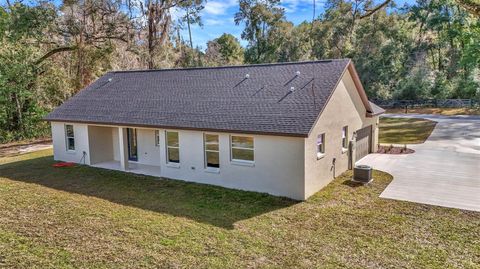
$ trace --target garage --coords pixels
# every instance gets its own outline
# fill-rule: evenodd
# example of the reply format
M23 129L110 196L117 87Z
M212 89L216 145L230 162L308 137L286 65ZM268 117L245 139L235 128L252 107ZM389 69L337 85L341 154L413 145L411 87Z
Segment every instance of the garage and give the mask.
M357 161L364 157L370 153L371 153L371 141L372 129L372 125L363 128L356 131L356 147L355 160Z

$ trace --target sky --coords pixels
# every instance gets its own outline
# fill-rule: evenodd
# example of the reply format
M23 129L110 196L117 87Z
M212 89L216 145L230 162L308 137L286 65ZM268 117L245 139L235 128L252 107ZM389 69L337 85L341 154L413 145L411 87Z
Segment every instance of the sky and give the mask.
M196 25L192 27L192 38L194 47L197 46L204 50L208 41L216 38L225 33L229 33L237 37L243 46L247 45L246 41L241 39L241 33L245 25L235 25L234 20L234 16L238 9L238 0L207 0L205 7L201 13L202 20L204 25L200 27ZM297 25L305 21L311 21L313 17L313 0L282 0L281 5L285 10L286 19ZM315 12L317 17L324 9L325 0L315 0L316 4ZM414 0L396 0L395 3L400 6L407 2L410 2ZM182 34L184 39L188 41L188 33L185 28ZM173 16L179 16L178 13Z
M241 39L241 32L243 31L244 25L241 24L237 26L234 22L234 16L238 9L238 0L208 0L204 8L201 13L202 21L204 25L200 27L196 25L192 28L192 35L193 45L205 49L208 41L218 37L224 33L229 33L238 38L243 46L247 45L246 41ZM313 14L313 0L281 0L281 6L285 9L285 13L287 20L291 21L296 25L306 20L311 22ZM324 0L316 0L316 12L317 16L322 9ZM182 34L186 41L188 38L188 33L185 28Z

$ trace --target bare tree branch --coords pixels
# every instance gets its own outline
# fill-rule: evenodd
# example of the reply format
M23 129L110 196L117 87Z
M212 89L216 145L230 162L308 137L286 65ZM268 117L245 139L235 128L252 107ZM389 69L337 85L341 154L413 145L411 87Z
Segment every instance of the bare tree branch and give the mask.
M374 8L367 11L367 13L361 16L360 15L360 19L363 19L368 17L372 15L389 4L392 1L390 0L386 0L386 1L380 4Z
M64 47L59 47L51 50L44 55L35 62L36 66L37 65L41 63L45 60L54 55L61 52L72 51L77 49L77 47L75 46L66 46Z
M456 2L470 13L475 16L478 17L480 17L480 1L470 0L456 0Z

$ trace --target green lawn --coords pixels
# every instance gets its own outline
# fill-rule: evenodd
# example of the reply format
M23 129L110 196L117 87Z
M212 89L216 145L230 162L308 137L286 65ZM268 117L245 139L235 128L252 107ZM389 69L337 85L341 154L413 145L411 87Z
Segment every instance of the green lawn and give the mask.
M379 143L386 144L416 144L423 143L428 138L435 127L436 126L436 122L424 119L408 118L393 118L383 117L380 118L379 133Z
M258 193L230 190L218 187L168 180L157 180L151 177L80 166L68 168L54 168L50 150L0 160L0 223L0 267L37 268L138 268L142 267L193 268L243 268L247 267L280 268L304 267L340 268L480 268L480 213L457 210L378 198L391 179L388 174L374 171L374 182L367 186L354 185L349 180L351 173L343 174L305 203Z

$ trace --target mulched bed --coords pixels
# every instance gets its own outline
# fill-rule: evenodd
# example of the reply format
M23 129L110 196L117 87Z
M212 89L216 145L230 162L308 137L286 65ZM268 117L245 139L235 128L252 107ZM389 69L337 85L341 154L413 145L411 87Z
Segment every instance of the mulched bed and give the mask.
M379 146L377 153L386 154L410 154L416 152L412 149L404 147L386 146Z

